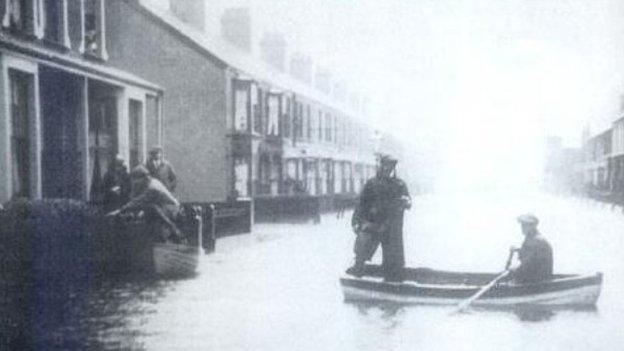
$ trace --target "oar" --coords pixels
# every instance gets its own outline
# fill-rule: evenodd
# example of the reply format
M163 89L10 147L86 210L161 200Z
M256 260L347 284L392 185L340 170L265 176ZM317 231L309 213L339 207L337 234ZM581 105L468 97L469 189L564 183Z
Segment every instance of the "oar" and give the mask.
M500 280L508 276L510 273L509 267L513 256L516 250L511 250L508 257L506 265L505 270L501 273L494 279L486 285L482 287L479 291L469 298L461 302L451 314L455 314L459 313L463 311L468 307L475 301L497 284Z

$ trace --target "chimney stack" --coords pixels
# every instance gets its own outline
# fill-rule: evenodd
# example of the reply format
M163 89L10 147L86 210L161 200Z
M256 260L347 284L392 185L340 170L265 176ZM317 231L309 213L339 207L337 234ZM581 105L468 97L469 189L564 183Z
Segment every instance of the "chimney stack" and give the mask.
M203 32L205 29L206 14L205 13L205 4L204 0L170 0L169 3L170 11L182 21L188 24L198 30Z
M235 46L249 53L252 53L252 38L251 17L249 9L244 7L238 8L230 8L225 10L221 18L221 33L222 37Z
M286 50L287 44L282 34L280 33L265 33L262 39L260 44L261 48L261 54L264 61L273 67L277 69L282 72L284 72L286 67Z

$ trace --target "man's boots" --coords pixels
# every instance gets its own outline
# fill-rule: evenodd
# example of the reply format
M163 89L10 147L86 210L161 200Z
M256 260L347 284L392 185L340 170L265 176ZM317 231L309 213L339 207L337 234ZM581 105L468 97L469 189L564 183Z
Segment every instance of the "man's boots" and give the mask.
M346 273L355 277L359 278L365 275L365 266L364 261L358 260L356 258L356 261L354 265L346 270Z

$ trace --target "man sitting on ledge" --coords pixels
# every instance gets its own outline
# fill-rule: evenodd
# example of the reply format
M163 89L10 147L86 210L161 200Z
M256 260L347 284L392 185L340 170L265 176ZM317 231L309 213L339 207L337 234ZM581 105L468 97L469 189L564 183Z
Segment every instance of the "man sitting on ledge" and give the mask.
M131 171L132 191L131 200L120 208L107 214L107 216L115 216L126 211L141 210L145 212L146 220L148 225L160 223L160 229L157 233L165 239L170 236L175 241L182 241L184 237L180 230L173 221L180 214L180 205L178 201L160 181L150 176L148 170L143 166L137 166Z

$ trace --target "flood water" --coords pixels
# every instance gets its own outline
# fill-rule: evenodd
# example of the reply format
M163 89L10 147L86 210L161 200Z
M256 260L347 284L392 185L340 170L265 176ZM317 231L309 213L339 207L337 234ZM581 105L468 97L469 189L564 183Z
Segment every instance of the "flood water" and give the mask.
M41 296L40 318L30 331L40 349L233 350L617 350L624 349L624 304L621 298L624 292L624 213L589 201L528 193L494 194L457 193L417 197L405 223L405 240L408 265L452 270L497 272L503 269L510 245L519 245L522 239L514 216L532 210L541 220L540 229L554 247L555 271L559 273L591 273L602 270L605 276L602 294L595 310L573 311L473 310L469 313L450 316L451 307L427 306L400 306L384 304L360 305L344 302L337 278L351 262L354 236L351 232L349 214L343 218L324 216L321 225L257 224L253 234L221 239L217 244L217 253L202 258L198 276L192 279L173 281L130 280L100 283L86 290L73 291L70 287L54 296Z

